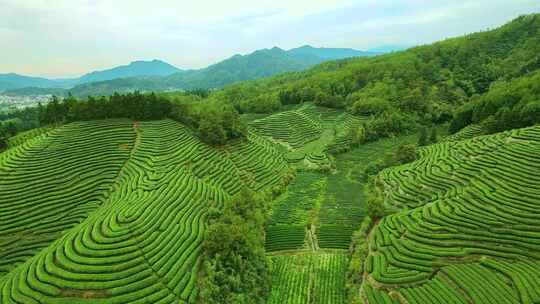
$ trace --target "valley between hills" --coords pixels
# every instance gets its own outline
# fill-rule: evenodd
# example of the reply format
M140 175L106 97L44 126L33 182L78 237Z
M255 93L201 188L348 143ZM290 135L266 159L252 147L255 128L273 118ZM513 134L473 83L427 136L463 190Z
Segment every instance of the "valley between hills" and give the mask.
M328 61L305 70L230 84L218 89L165 92L125 92L106 95L53 97L47 103L7 113L0 123L0 303L108 303L222 303L317 304L540 303L540 25L540 14L524 15L499 28L379 56Z

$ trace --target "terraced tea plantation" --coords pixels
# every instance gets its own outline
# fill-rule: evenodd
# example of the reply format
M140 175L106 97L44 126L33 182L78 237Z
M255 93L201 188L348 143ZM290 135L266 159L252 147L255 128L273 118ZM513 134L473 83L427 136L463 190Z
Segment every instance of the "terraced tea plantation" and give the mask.
M291 110L251 120L247 138L220 148L213 148L203 143L186 127L171 120L140 122L113 120L74 123L54 128L36 129L10 139L8 150L0 154L0 303L197 303L200 255L209 207L221 208L225 201L245 186L256 191L272 189L295 167L296 175L285 192L272 202L272 214L266 230L266 252L271 263L272 287L267 303L348 303L346 290L351 238L366 215L363 172L370 164L402 144L413 143L418 139L416 134L382 140L350 150L350 131L368 118L355 118L346 113L307 104ZM418 161L382 171L376 178L384 194L385 207L393 213L378 220L368 234L365 257L355 270L362 279L358 294L352 295L362 303L540 303L540 126L486 136L481 126L471 126L437 144L421 148Z
M443 141L457 141L469 139L479 136L484 134L484 129L482 126L478 125L469 125L456 133L451 135L444 138Z
M301 110L288 111L269 116L260 120L256 120L251 123L250 126L255 129L258 134L272 138L277 142L285 145L292 149L301 147L311 141L318 139L322 132L322 127L319 122L313 119Z
M377 177L386 196L385 203L389 210L402 210L379 220L368 236L368 252L361 266L362 285L357 298L364 303L540 303L540 242L538 209L540 200L540 127L519 130L487 136L480 136L484 132L481 126L470 126L437 144L420 149L420 159L410 164L385 170ZM288 161L293 165L300 164L297 176L285 194L275 202L272 220L267 236L267 247L275 264L272 303L319 303L314 296L313 278L317 276L316 259L327 249L348 249L352 234L364 216L361 173L369 162L405 143L414 143L418 137L414 135L364 145L350 152L333 157L334 172L329 174L306 170L301 161ZM344 297L320 303L344 303ZM296 111L315 112L313 108L304 108ZM308 144L291 150L301 152ZM346 256L346 251L337 251L333 254ZM336 143L334 136L330 143Z
M272 304L290 303L295 304L307 304L311 303L330 304L346 303L345 298L345 273L347 268L348 260L347 256L341 253L321 252L316 254L302 253L294 255L279 255L271 257L273 268L273 290L267 303Z
M68 230L76 226L103 203L114 184L119 172L129 157L134 142L135 134L129 121L114 121L97 124L85 123L72 124L31 139L0 155L0 236L0 279L9 272L46 247Z
M540 176L540 126L492 135L476 137L462 141L449 141L430 146L422 150L422 157L413 163L383 171L379 178L384 186L387 198L386 203L403 211L384 217L369 234L367 258L362 268L363 280L360 298L367 303L540 303Z
M0 155L0 303L194 303L197 294L196 277L206 214L210 206L220 207L226 199L245 185L257 190L274 185L288 167L281 154L264 139L255 135L224 150L213 149L200 142L187 128L170 120L136 123L124 119L71 124L33 136Z
M351 129L359 126L363 120L341 111L319 107L309 104L305 104L298 108L265 117L251 122L252 131L282 147L286 160L299 170L296 178L289 187L287 192L275 202L270 226L267 230L267 250L272 251L313 248L348 249L352 232L355 225L363 218L363 209L361 205L361 185L356 181L351 181L347 176L349 171L346 165L329 175L317 171L322 168L332 168L335 164L328 152L338 146L350 145L349 133ZM295 140L302 137L303 141Z
M349 149L352 142L350 131L368 120L368 118L354 116L342 111L320 107L307 103L296 109L283 112L250 121L249 125L255 133L268 139L278 145L286 152L285 157L289 163L293 163L298 167L313 169L331 165L329 159L328 152L344 151Z
M256 126L253 131L283 147L288 162L298 169L297 176L288 187L287 191L274 202L271 220L266 232L266 248L273 262L273 287L270 303L346 303L345 291L346 269L348 265L348 252L353 232L357 229L365 215L363 188L365 183L357 173L363 171L369 162L377 160L388 151L394 151L400 144L415 142L416 136L408 136L380 141L364 145L349 152L333 156L327 152L335 150L350 150L349 130L361 125L363 120L339 111L305 105L298 109L269 116L255 121ZM304 124L321 126L320 136L303 145L287 144L287 138L280 133L274 134L269 127L260 132L262 126L273 125L278 129L280 124L285 124L285 117L297 116L310 118L305 120L292 120L287 123L291 131L300 132L309 128L299 127L295 124ZM332 159L330 172L321 172L318 168L325 163L312 160L315 153L321 153L325 159ZM319 265L322 257L332 259L331 267L323 271ZM331 276L332 283L319 284L319 278ZM309 132L306 137L313 133Z

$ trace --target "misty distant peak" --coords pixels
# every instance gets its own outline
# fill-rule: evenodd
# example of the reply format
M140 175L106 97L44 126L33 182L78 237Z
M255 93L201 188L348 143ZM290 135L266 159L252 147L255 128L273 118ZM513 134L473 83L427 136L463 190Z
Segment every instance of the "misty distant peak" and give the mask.
M157 59L152 59L154 60L137 60L133 61L128 65L141 64L156 64L171 65L161 60Z
M95 71L86 74L79 78L55 80L27 77L11 73L0 75L0 89L13 89L27 87L50 88L73 88L75 92L80 84L82 88L91 87L85 85L91 83L99 83L103 85L110 80L111 91L116 89L116 79L132 79L125 81L135 83L140 88L144 88L144 80L151 84L147 86L154 88L161 86L168 88L172 86L182 89L205 88L217 88L238 81L261 78L287 72L304 70L320 63L330 60L377 55L379 53L358 51L353 49L325 48L318 48L307 44L287 51L277 46L258 50L244 55L238 54L205 68L197 70L181 70L170 64L159 59L143 60L135 60L126 65L122 65L108 69ZM144 77L157 77L150 79L140 79Z
M129 64L116 67L110 69L92 72L82 76L78 81L78 83L84 83L102 81L110 80L118 78L123 78L147 76L166 76L183 71L174 66L158 59L154 59L150 61L138 60L134 61Z
M291 49L286 52L292 56L309 56L320 59L321 61L326 60L334 60L347 58L372 56L381 54L378 52L369 52L354 49L350 48L338 48L314 47L310 45L303 45L303 46L296 48Z

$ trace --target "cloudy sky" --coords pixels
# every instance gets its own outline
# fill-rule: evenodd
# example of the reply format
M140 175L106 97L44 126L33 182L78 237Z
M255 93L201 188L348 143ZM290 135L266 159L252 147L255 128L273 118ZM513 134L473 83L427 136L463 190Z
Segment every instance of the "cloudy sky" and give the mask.
M92 70L103 69L137 60L161 59L182 68L200 68L238 53L245 54L257 49L277 46L287 49L307 44L328 47L348 47L366 49L389 45L415 45L496 27L522 14L540 12L540 0L345 0L195 0L155 0L151 1L121 0L0 0L0 73L13 72L22 74L55 77L77 76Z

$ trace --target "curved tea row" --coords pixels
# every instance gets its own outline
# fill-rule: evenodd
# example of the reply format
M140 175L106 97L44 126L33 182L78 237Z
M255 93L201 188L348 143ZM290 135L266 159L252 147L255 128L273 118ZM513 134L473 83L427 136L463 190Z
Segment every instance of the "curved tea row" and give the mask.
M28 140L19 142L17 146L0 155L0 277L19 265L58 238L66 231L78 224L103 203L109 190L122 167L128 158L134 139L134 134L131 122L118 120L93 123L79 123L66 126Z
M122 168L111 191L99 208L78 225L52 244L0 279L1 303L194 303L197 295L196 277L205 224L206 210L211 206L220 207L229 196L239 191L244 183L235 163L228 156L228 152L211 148L203 144L184 127L176 122L167 120L152 122L136 123L133 128L138 134L129 159ZM263 168L262 171L275 169ZM261 188L257 183L254 188Z
M296 177L291 183L285 193L273 203L272 213L269 225L266 230L266 250L269 252L283 250L300 249L304 246L305 234L307 228L309 224L310 214L316 203L316 201L321 194L321 184L320 175L315 172L304 172Z
M13 136L8 139L8 146L11 148L15 147L24 143L33 138L35 138L47 133L48 132L52 130L52 128L50 127L43 127L39 128L33 129L23 132L17 134L17 135Z
M481 135L485 133L484 129L481 125L473 124L464 128L456 133L446 137L441 141L457 141L469 139L473 138Z
M250 127L259 135L270 137L295 149L301 147L310 142L319 138L322 132L322 128L320 123L301 111L288 111L276 114L275 114L259 120L256 120L250 123Z
M336 132L336 136L333 143L327 147L327 151L331 153L339 153L345 151L350 150L353 143L352 132L370 119L367 117L363 117L352 115L347 113L343 113L336 121L336 125L335 128Z
M254 190L259 190L264 187L276 184L281 178L283 174L288 168L287 164L281 152L276 149L275 145L270 142L266 139L250 131L247 141L239 142L233 145L227 150L228 155L235 165L242 178L248 186Z
M413 163L384 171L380 177L385 184L387 195L387 203L405 210L383 218L373 231L369 243L369 254L362 271L366 274L363 291L363 299L369 303L387 303L403 297L409 303L540 303L540 213L540 132L540 127L532 127L459 142L448 142L430 146L423 150L421 159Z
M336 109L317 106L309 103L306 103L299 109L297 111L309 116L312 120L320 122L325 127L332 127L335 123L339 121L343 113L342 111Z

